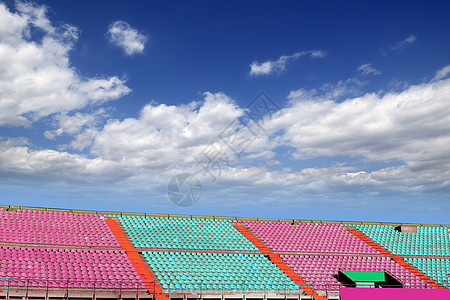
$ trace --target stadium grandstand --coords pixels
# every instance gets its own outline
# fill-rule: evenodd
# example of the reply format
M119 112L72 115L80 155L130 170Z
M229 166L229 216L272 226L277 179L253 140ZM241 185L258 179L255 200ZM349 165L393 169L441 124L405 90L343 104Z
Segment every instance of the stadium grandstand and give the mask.
M446 299L450 299L450 225L409 224L303 220L257 219L251 218L87 211L0 205L0 299L252 299Z

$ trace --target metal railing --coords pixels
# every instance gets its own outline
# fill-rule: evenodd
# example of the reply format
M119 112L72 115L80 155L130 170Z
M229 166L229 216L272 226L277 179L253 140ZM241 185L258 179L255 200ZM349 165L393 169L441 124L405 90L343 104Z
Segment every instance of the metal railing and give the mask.
M269 284L263 285L263 286L249 283L235 282L226 282L213 284L200 281L184 281L176 281L172 283L169 281L162 285L164 290L165 290L171 299L176 293L176 298L180 298L187 299L190 294L196 294L201 300L207 293L209 299L212 295L215 298L225 299L228 294L241 295L244 300L247 298L262 298L265 300L276 293L277 298L292 299L301 299L302 295L306 295L306 292L300 287L293 289L287 283L281 285Z
M97 293L107 290L117 292L119 299L124 292L130 293L134 292L138 300L140 295L153 295L154 299L156 294L156 282L129 281L111 280L97 281L73 280L47 280L32 278L0 277L0 286L4 291L5 299L9 299L11 290L19 291L27 300L30 293L34 294L39 293L40 297L47 299L51 296L52 292L64 292L64 299L69 299L70 295L74 295L78 292L82 291L87 292L95 299ZM243 299L255 297L266 300L274 295L278 298L291 299L299 299L307 293L300 287L292 289L292 284L269 284L262 286L249 283L227 282L216 284L212 284L202 281L185 281L181 283L177 282L161 284L159 285L163 290L162 294L167 294L171 299L175 294L177 298L191 299L193 294L197 298L203 299L203 295L213 296L223 299L228 295L240 295Z
M95 299L96 293L107 290L117 292L120 298L122 297L122 293L135 293L138 300L139 294L152 292L153 296L155 295L156 282L131 281L127 280L71 280L45 279L8 277L0 277L0 287L6 294L6 299L9 299L11 290L20 290L25 292L25 299L27 299L30 292L36 293L36 291L40 292L42 297L48 299L50 294L55 291L65 291L65 299L69 299L69 294L74 291L87 291L92 295L92 299Z
M293 289L291 284L287 283L283 284L272 284L258 285L250 283L234 282L226 282L214 284L202 281L192 281L185 280L181 281L162 281L165 283L158 285L163 289L162 294L166 294L171 298L180 298L187 299L193 297L203 299L204 294L211 298L224 299L230 295L240 296L242 299L251 298L257 298L266 300L269 298L288 299L295 299L310 298L317 294L326 296L339 294L339 290L344 287L342 284L324 284L310 285L311 289L305 287L297 286ZM157 285L156 282L151 282L119 280L98 280L94 281L78 280L46 280L31 278L0 277L0 288L3 289L3 298L9 299L10 291L19 289L26 300L31 292L35 295L38 292L40 296L48 299L50 294L56 291L60 293L64 292L64 299L68 299L79 291L88 292L95 300L96 294L107 291L112 291L116 293L120 299L123 293L132 294L138 299L144 295L155 298ZM413 285L404 285L403 288L431 288L424 282Z

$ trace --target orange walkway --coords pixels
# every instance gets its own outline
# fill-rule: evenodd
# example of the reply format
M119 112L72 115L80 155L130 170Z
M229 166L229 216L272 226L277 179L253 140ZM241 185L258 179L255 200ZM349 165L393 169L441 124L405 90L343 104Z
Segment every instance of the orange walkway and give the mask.
M392 258L396 262L407 270L421 279L434 288L439 289L444 288L429 277L415 268L409 264L401 257L393 254L365 235L355 228L351 227L346 227L346 229L360 239L373 248L378 251L385 256Z
M252 233L247 229L244 225L235 223L234 227L239 231L259 249L263 253L269 255L270 260L280 269L293 281L300 286L303 291L309 296L315 295L315 299L321 300L325 300L328 298L321 296L319 296L307 282L302 278L284 262L278 254L273 252Z
M126 250L127 255L136 269L138 273L144 282L147 288L149 293L156 293L156 299L168 299L168 295L162 295L162 290L156 281L143 261L139 253L130 242L120 227L114 219L109 218L105 220L118 240L122 248Z

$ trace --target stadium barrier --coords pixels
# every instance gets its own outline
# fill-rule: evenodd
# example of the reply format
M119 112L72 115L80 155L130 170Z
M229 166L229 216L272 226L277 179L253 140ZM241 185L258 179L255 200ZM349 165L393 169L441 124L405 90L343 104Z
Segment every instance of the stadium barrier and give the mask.
M287 288L287 283L283 289L275 289L269 284L262 289L256 289L251 285L229 282L223 283L208 289L206 283L202 282L188 282L187 280L183 286L177 286L169 283L168 289L159 292L148 293L149 287L156 282L144 282L147 287L142 287L142 282L118 281L85 281L79 280L75 281L59 280L39 280L28 278L20 278L4 277L0 279L0 285L4 290L4 299L15 298L19 296L25 299L40 297L46 299L58 297L64 299L69 299L81 297L94 299L103 292L115 293L117 299L130 298L130 294L134 299L149 298L158 299L158 296L168 296L169 299L176 298L210 298L223 299L231 297L238 297L242 299L251 298L257 298L265 300L274 298L283 299L299 299L310 298L303 289L292 290ZM135 285L134 289L128 287L130 283ZM189 284L195 286L195 288L188 288ZM155 288L150 289L155 291ZM129 288L123 288L125 286Z
M149 287L156 286L156 282L144 282L144 287L142 281L116 281L112 280L104 281L95 280L97 281L75 280L77 281L50 279L46 280L29 278L0 277L0 286L5 294L7 300L10 295L19 293L25 299L37 297L48 299L57 292L64 295L64 299L69 299L71 294L76 295L82 293L85 297L90 294L90 298L95 299L98 293L107 291L117 294L120 300L124 294L130 295L135 295L136 299L140 298L142 294L150 295L154 298L159 294L163 293L149 293Z

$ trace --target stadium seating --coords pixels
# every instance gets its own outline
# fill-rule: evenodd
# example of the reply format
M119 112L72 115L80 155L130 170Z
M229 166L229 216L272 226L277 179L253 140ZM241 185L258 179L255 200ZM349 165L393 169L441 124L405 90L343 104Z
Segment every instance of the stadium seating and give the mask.
M388 272L409 288L450 288L450 236L448 228L418 226L417 233L404 233L397 231L389 225L314 223L267 221L209 218L157 216L142 216L129 214L73 213L69 211L38 209L23 210L15 208L7 210L0 207L0 289L0 298L5 296L5 288L27 289L32 288L44 290L50 288L56 292L68 289L100 290L111 293L110 297L115 298L117 289L144 298L153 295L156 300L166 299L170 293L199 293L205 291L215 295L221 291L244 294L271 291L278 295L286 294L325 299L325 290L336 293L342 285L336 278L339 271L357 271Z
M342 285L333 275L337 274L339 270L354 271L373 271L378 272L387 271L401 281L406 287L429 288L426 283L416 276L409 272L389 258L377 256L372 257L368 256L328 256L306 255L282 255L283 260L308 282L314 286L314 288L321 290L336 290Z
M417 229L417 233L403 233L395 230L395 226L385 225L348 225L354 227L363 233L368 237L395 255L424 256L450 256L450 238L449 229L445 227L423 227L419 226Z
M156 217L123 216L117 217L136 248L171 249L223 250L256 251L259 250L233 227L231 221L227 220L196 219L182 218Z
M442 259L434 259L430 258L426 259L422 258L405 258L406 261L419 270L426 274L438 283L442 285L447 288L450 288L450 259L440 258Z
M300 288L263 255L240 254L173 252L143 252L146 259L165 289L171 288L172 289L223 289L227 290L238 289L261 290L297 290Z
M292 225L285 222L271 222L249 221L244 221L244 224L260 238L268 247L277 252L319 253L361 254L379 254L378 252L347 231L343 225L337 224L325 224L303 223L296 225Z
M10 286L25 286L28 284L33 287L37 286L64 287L68 285L74 288L93 287L95 283L97 288L144 288L145 286L131 263L125 252L120 250L98 250L74 249L35 248L2 246L0 249L0 277L15 278L19 280L12 280Z
M120 247L114 236L104 220L105 217L97 214L81 214L66 212L43 211L31 210L19 210L11 212L0 209L0 243L8 243L34 245L77 246L75 247Z

